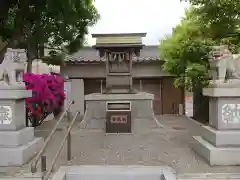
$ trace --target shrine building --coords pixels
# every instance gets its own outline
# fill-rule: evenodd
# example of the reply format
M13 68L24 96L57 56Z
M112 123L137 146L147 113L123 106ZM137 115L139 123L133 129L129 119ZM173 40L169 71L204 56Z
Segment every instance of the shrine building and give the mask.
M96 39L96 45L92 47L84 47L76 53L65 58L65 64L60 68L61 75L69 77L68 97L76 101L72 111L80 111L83 115L85 108L85 103L84 96L93 93L103 93L106 86L106 60L104 52L108 50L108 45L120 47L127 43L128 45L133 47L142 42L142 38L140 36L146 35L146 33L127 33L123 34L95 34L91 35ZM165 62L159 58L159 53L158 46L153 46L143 45L139 53L133 54L131 72L132 70L132 83L133 89L154 94L153 107L154 112L156 115L161 114L179 114L179 105L184 103L184 89L180 88L175 88L173 84L174 78L169 74L163 71L162 65Z

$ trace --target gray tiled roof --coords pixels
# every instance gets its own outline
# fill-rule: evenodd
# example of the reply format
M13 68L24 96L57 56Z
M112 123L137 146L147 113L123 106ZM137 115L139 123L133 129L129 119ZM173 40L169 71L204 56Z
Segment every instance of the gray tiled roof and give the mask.
M65 61L65 62L72 63L89 63L100 62L104 62L105 60L105 58L101 58L99 55L97 50L91 47L85 47L76 53L75 54L66 56ZM159 55L158 46L144 46L142 50L140 52L140 56L139 58L135 57L133 59L134 62L153 61L159 60Z

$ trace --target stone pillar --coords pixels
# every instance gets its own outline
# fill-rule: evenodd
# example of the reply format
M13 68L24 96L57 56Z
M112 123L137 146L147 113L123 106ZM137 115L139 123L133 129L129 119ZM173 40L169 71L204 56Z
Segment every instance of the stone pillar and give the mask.
M78 111L80 111L81 114L84 114L84 83L83 79L71 79L71 94L70 92L71 99L75 101L76 102L72 105L71 110L71 112L75 114Z
M34 128L30 127L26 127L25 122L26 124L26 115L25 102L24 98L32 96L32 92L31 91L18 88L12 88L9 86L4 89L0 89L0 166L20 166L26 163L34 157L34 156L39 150L43 143L43 139L34 137Z
M240 88L222 87L216 87L214 88L207 88L203 90L203 94L209 97L209 126L202 126L201 129L202 136L193 136L195 142L193 148L198 154L202 156L212 165L240 165Z
M71 99L71 80L67 78L65 78L64 81L64 89L65 97L64 104L64 108L65 110L68 104Z

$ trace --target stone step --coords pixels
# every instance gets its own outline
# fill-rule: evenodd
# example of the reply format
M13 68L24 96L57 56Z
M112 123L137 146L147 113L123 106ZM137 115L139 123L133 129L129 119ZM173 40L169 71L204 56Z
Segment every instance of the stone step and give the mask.
M178 174L177 176L177 180L240 180L240 173L186 173L182 174Z
M108 93L113 94L126 94L131 93L129 89L125 88L116 88L109 90Z
M30 173L19 173L9 176L0 176L0 180L42 180L42 173L38 172L34 174ZM50 177L51 178L52 178L55 172L51 174Z
M177 176L177 180L240 180L240 173L186 173L182 174L178 174ZM12 176L0 177L0 180L36 180L40 180L41 178L41 174L39 173L35 174L37 175L33 175L30 173L24 173L24 174ZM53 177L53 175L50 176Z
M0 180L31 180L29 179L34 180L38 180L42 179L41 173L31 174L33 173L25 173L21 174L16 174L12 176L2 176L1 175Z
M84 165L80 166L75 166L61 167L57 172L52 178L54 178L51 180L65 180L63 179L72 180L83 180L81 179L88 180L133 180L176 180L176 176L175 172L171 167L165 166L152 166L130 165L99 165L101 166L95 165Z
M129 94L134 93L132 94L137 93L133 90L130 90L130 86L128 85L113 85L115 86L110 86L106 89L104 91L105 93L114 94L127 94L131 93Z
M0 180L42 180L42 178L40 177L8 177L4 178L0 178Z

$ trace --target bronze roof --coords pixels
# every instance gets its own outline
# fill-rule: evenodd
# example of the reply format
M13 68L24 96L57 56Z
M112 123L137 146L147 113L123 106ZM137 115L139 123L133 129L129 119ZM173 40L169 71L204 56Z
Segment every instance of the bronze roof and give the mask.
M91 47L85 47L78 51L79 52L72 54L74 55L69 55L65 57L65 62L68 63L74 64L77 63L93 63L104 62L107 60L103 57L102 59L99 55L98 51L95 49ZM140 52L140 56L138 57L133 57L133 62L144 62L155 61L160 60L158 46L144 46L142 50Z

